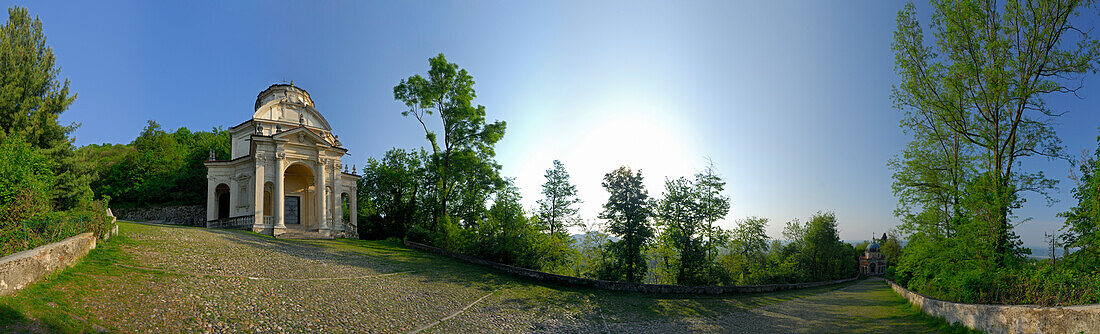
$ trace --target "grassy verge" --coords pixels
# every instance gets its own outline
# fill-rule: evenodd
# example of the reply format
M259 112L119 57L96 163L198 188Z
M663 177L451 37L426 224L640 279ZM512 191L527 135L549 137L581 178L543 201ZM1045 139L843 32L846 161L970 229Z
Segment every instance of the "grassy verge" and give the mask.
M127 270L114 265L116 263L125 263L129 258L123 247L135 245L133 241L126 236L132 225L121 225L119 234L106 241L102 241L73 267L50 275L41 281L21 291L14 296L0 297L0 331L5 333L36 332L48 331L55 332L94 332L107 329L98 324L88 312L78 306L83 297L89 294L102 292L111 287L99 285L98 277L114 275Z

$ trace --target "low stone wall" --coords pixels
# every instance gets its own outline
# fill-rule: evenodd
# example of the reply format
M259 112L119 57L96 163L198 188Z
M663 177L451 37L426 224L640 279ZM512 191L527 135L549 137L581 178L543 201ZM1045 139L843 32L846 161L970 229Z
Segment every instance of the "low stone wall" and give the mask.
M137 221L148 221L166 224L192 226L206 226L206 205L182 205L180 206L160 206L140 208L116 208L112 210L118 219Z
M91 232L87 232L63 240L6 256L0 259L0 296L12 295L24 288L53 273L75 265L80 259L96 247L98 237ZM99 240L106 240L118 233L118 226L114 215L111 209L107 207L106 212L111 221L112 228L99 237Z
M570 286L590 287L605 290L650 293L659 294L725 294L769 292L814 287L842 283L856 280L859 276L852 278L832 281L786 284L754 285L744 286L694 286L647 284L591 279L560 275L507 265L453 252L443 249L405 240L404 244L409 247L430 252L489 267L517 276L528 278L539 282Z
M11 295L20 290L55 272L72 266L92 249L96 247L96 237L90 231L67 239L10 255L0 259L0 296Z
M956 323L991 334L1010 333L1100 333L1100 304L1062 307L1042 307L1034 305L1000 305L956 303L932 298L911 291L893 282L889 282L893 290L921 309L926 314L944 319L949 323Z

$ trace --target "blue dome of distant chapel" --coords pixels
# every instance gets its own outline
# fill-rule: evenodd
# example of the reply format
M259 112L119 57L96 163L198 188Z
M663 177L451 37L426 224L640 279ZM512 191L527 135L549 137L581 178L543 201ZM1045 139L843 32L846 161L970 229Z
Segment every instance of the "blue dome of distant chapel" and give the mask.
M872 252L879 252L880 250L880 245L876 242L872 242L871 244L867 246L867 251Z

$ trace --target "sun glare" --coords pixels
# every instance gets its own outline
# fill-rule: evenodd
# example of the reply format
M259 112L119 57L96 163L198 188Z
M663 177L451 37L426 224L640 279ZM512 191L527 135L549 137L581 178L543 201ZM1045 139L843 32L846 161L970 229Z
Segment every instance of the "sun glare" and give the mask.
M546 170L554 159L562 160L578 190L578 197L586 201L580 205L580 216L593 221L600 211L607 194L601 185L603 175L620 166L627 166L634 170L641 170L645 180L645 185L651 196L660 196L665 178L689 177L702 168L705 158L697 149L699 145L693 132L687 131L682 121L672 118L670 111L626 104L619 104L592 109L607 111L589 113L582 125L566 131L568 139L556 147L530 151L522 162L515 181L524 193L525 202L529 208L536 208Z

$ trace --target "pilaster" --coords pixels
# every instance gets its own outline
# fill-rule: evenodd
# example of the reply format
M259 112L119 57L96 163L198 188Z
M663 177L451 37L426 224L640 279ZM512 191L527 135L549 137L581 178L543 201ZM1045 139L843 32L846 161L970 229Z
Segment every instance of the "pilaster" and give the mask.
M273 228L273 235L276 236L283 234L286 230L284 218L284 177L284 161L286 156L284 152L276 152L275 157L275 169L274 174L275 178L273 196L273 213L275 224Z

